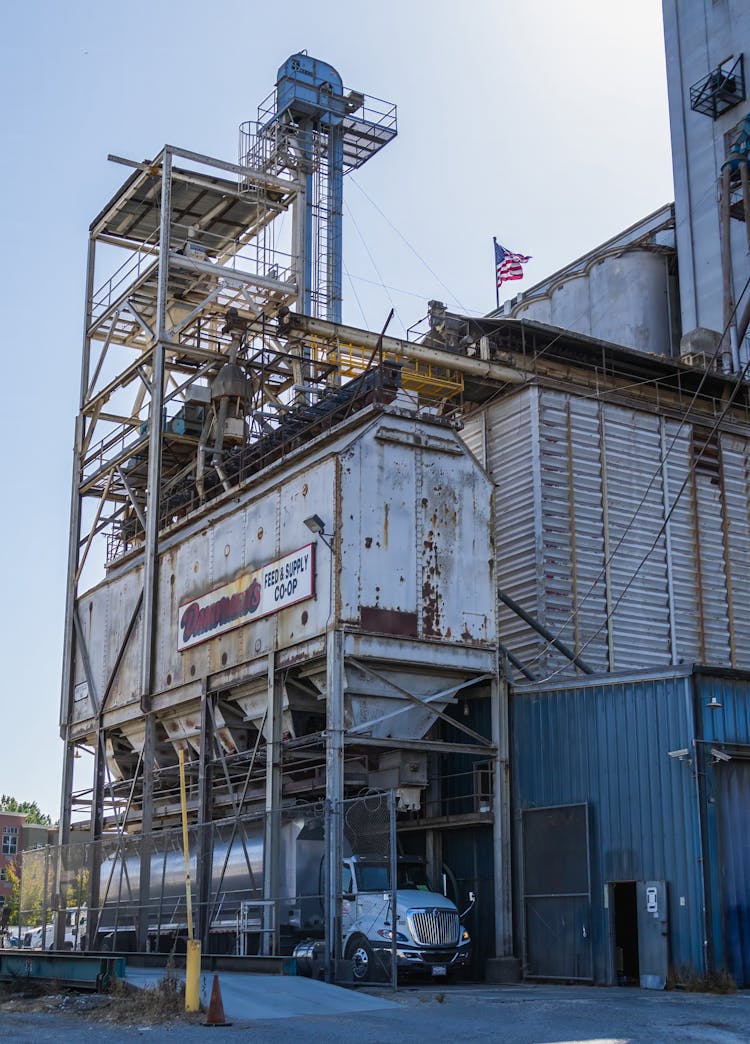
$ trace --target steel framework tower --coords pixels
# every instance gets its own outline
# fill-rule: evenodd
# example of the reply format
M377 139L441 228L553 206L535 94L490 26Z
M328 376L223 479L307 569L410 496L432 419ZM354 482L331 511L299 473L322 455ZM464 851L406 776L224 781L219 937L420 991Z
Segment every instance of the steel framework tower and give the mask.
M79 411L75 436L61 703L61 732L66 740L61 807L61 842L68 840L72 815L89 810L93 837L100 836L105 815L105 781L116 754L105 728L97 729L93 788L75 788L75 722L90 710L102 726L121 659L136 643L140 649L140 702L144 727L139 773L142 768L142 831L150 831L153 814L155 620L159 597L158 563L160 535L167 526L262 467L264 454L283 451L310 419L299 415L339 380L338 348L282 342L277 333L277 316L304 308L340 317L342 175L365 161L396 135L396 107L345 90L335 69L299 54L282 66L272 113L242 132L243 163L235 164L166 145L151 162L138 163L111 157L133 171L90 226ZM132 551L143 556L143 588L127 611L118 661L103 682L90 659L78 599L82 584L94 582ZM365 350L347 354L347 375L365 370ZM83 666L85 682L76 681L76 664Z

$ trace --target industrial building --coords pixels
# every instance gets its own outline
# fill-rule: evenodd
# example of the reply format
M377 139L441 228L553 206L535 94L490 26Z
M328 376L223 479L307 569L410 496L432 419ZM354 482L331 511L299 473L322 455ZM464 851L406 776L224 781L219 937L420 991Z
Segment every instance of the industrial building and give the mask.
M232 163L167 146L149 163L140 163L91 225L80 412L77 422L61 726L66 746L57 904L76 875L88 888L89 939L141 950L171 945L178 916L171 855L180 850L180 758L186 767L198 932L207 953L283 952L293 929L319 921L332 978L353 955L341 941L347 893L338 868L353 849L379 852L384 793L401 854L419 856L460 908L471 890L472 974L661 986L671 977L729 971L741 986L750 982L748 908L750 756L750 483L746 255L748 134L742 56L750 51L750 15L734 2L720 5L735 56L726 62L701 52L689 14L698 4L664 5L674 134L689 155L712 149L710 171L674 152L702 189L676 178L677 200L482 320L453 314L431 301L426 324L408 341L341 325L341 202L345 173L373 157L396 133L396 107L345 88L334 69L303 54L289 58ZM304 912L291 872L288 835L292 826L321 853L320 904ZM74 824L84 818L92 835L76 855ZM102 544L101 576L79 590ZM676 88L677 41L681 76L704 88ZM714 286L694 273L718 272Z
M228 163L167 146L151 163L140 163L91 225L80 413L77 427L61 728L66 742L57 903L88 886L88 945L141 950L169 948L186 920L172 858L180 846L180 755L185 761L198 934L207 953L284 952L305 929L324 929L328 973L353 954L341 952L341 856L378 849L368 825L379 794L398 802L402 852L422 856L439 881L451 829L484 856L451 883L458 904L479 873L490 878L479 899L484 952L510 953L510 886L493 879L510 870L501 836L509 831L504 693L497 670L491 482L456 433L465 370L476 377L510 371L468 358L447 368L446 353L340 326L342 180L396 135L395 107L343 88L335 69L305 55L294 55L280 70L275 92L243 130L240 163ZM303 899L289 849L316 851L326 846L312 898ZM464 775L471 795L481 781L483 802L455 815ZM432 946L459 927L457 912L435 927L423 927ZM102 544L101 578L83 592L79 582ZM490 793L503 794L505 820L493 814ZM84 819L91 832L84 843L72 826ZM467 762L457 781L453 758Z
M663 985L667 978L728 972L740 986L750 984L750 861L749 658L744 599L749 576L747 383L750 305L747 58L750 48L750 12L744 3L663 2L676 200L506 304L496 315L560 327L628 347L628 354L593 345L568 347L568 333L537 332L538 354L564 356L571 368L468 419L463 433L496 482L498 580L501 591L500 637L515 667L510 697L514 835L514 906L517 952L528 976ZM588 356L588 375L573 369ZM523 552L511 562L511 545Z

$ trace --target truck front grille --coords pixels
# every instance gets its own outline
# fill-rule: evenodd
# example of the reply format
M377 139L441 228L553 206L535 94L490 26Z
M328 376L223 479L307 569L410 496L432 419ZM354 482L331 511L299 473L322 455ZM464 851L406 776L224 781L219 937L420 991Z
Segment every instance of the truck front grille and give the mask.
M441 909L414 909L409 911L408 917L413 937L420 945L433 946L452 946L458 942L459 926L459 917L457 913L449 910Z

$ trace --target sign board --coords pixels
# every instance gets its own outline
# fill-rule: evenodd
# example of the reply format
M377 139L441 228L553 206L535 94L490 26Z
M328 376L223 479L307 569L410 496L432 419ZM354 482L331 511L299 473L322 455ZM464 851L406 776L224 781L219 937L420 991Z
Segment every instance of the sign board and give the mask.
M253 621L273 614L314 596L314 553L315 545L311 543L252 572L243 574L229 583L181 604L178 616L178 650L183 650Z

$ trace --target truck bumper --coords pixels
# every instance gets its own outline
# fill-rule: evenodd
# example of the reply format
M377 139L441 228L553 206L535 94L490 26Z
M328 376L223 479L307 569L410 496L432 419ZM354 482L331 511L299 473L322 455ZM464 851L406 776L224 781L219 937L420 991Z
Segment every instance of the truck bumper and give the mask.
M470 943L453 949L434 949L423 947L408 947L400 946L397 950L397 964L399 971L413 971L428 972L435 975L446 974L464 967L469 961L471 956L471 948Z

